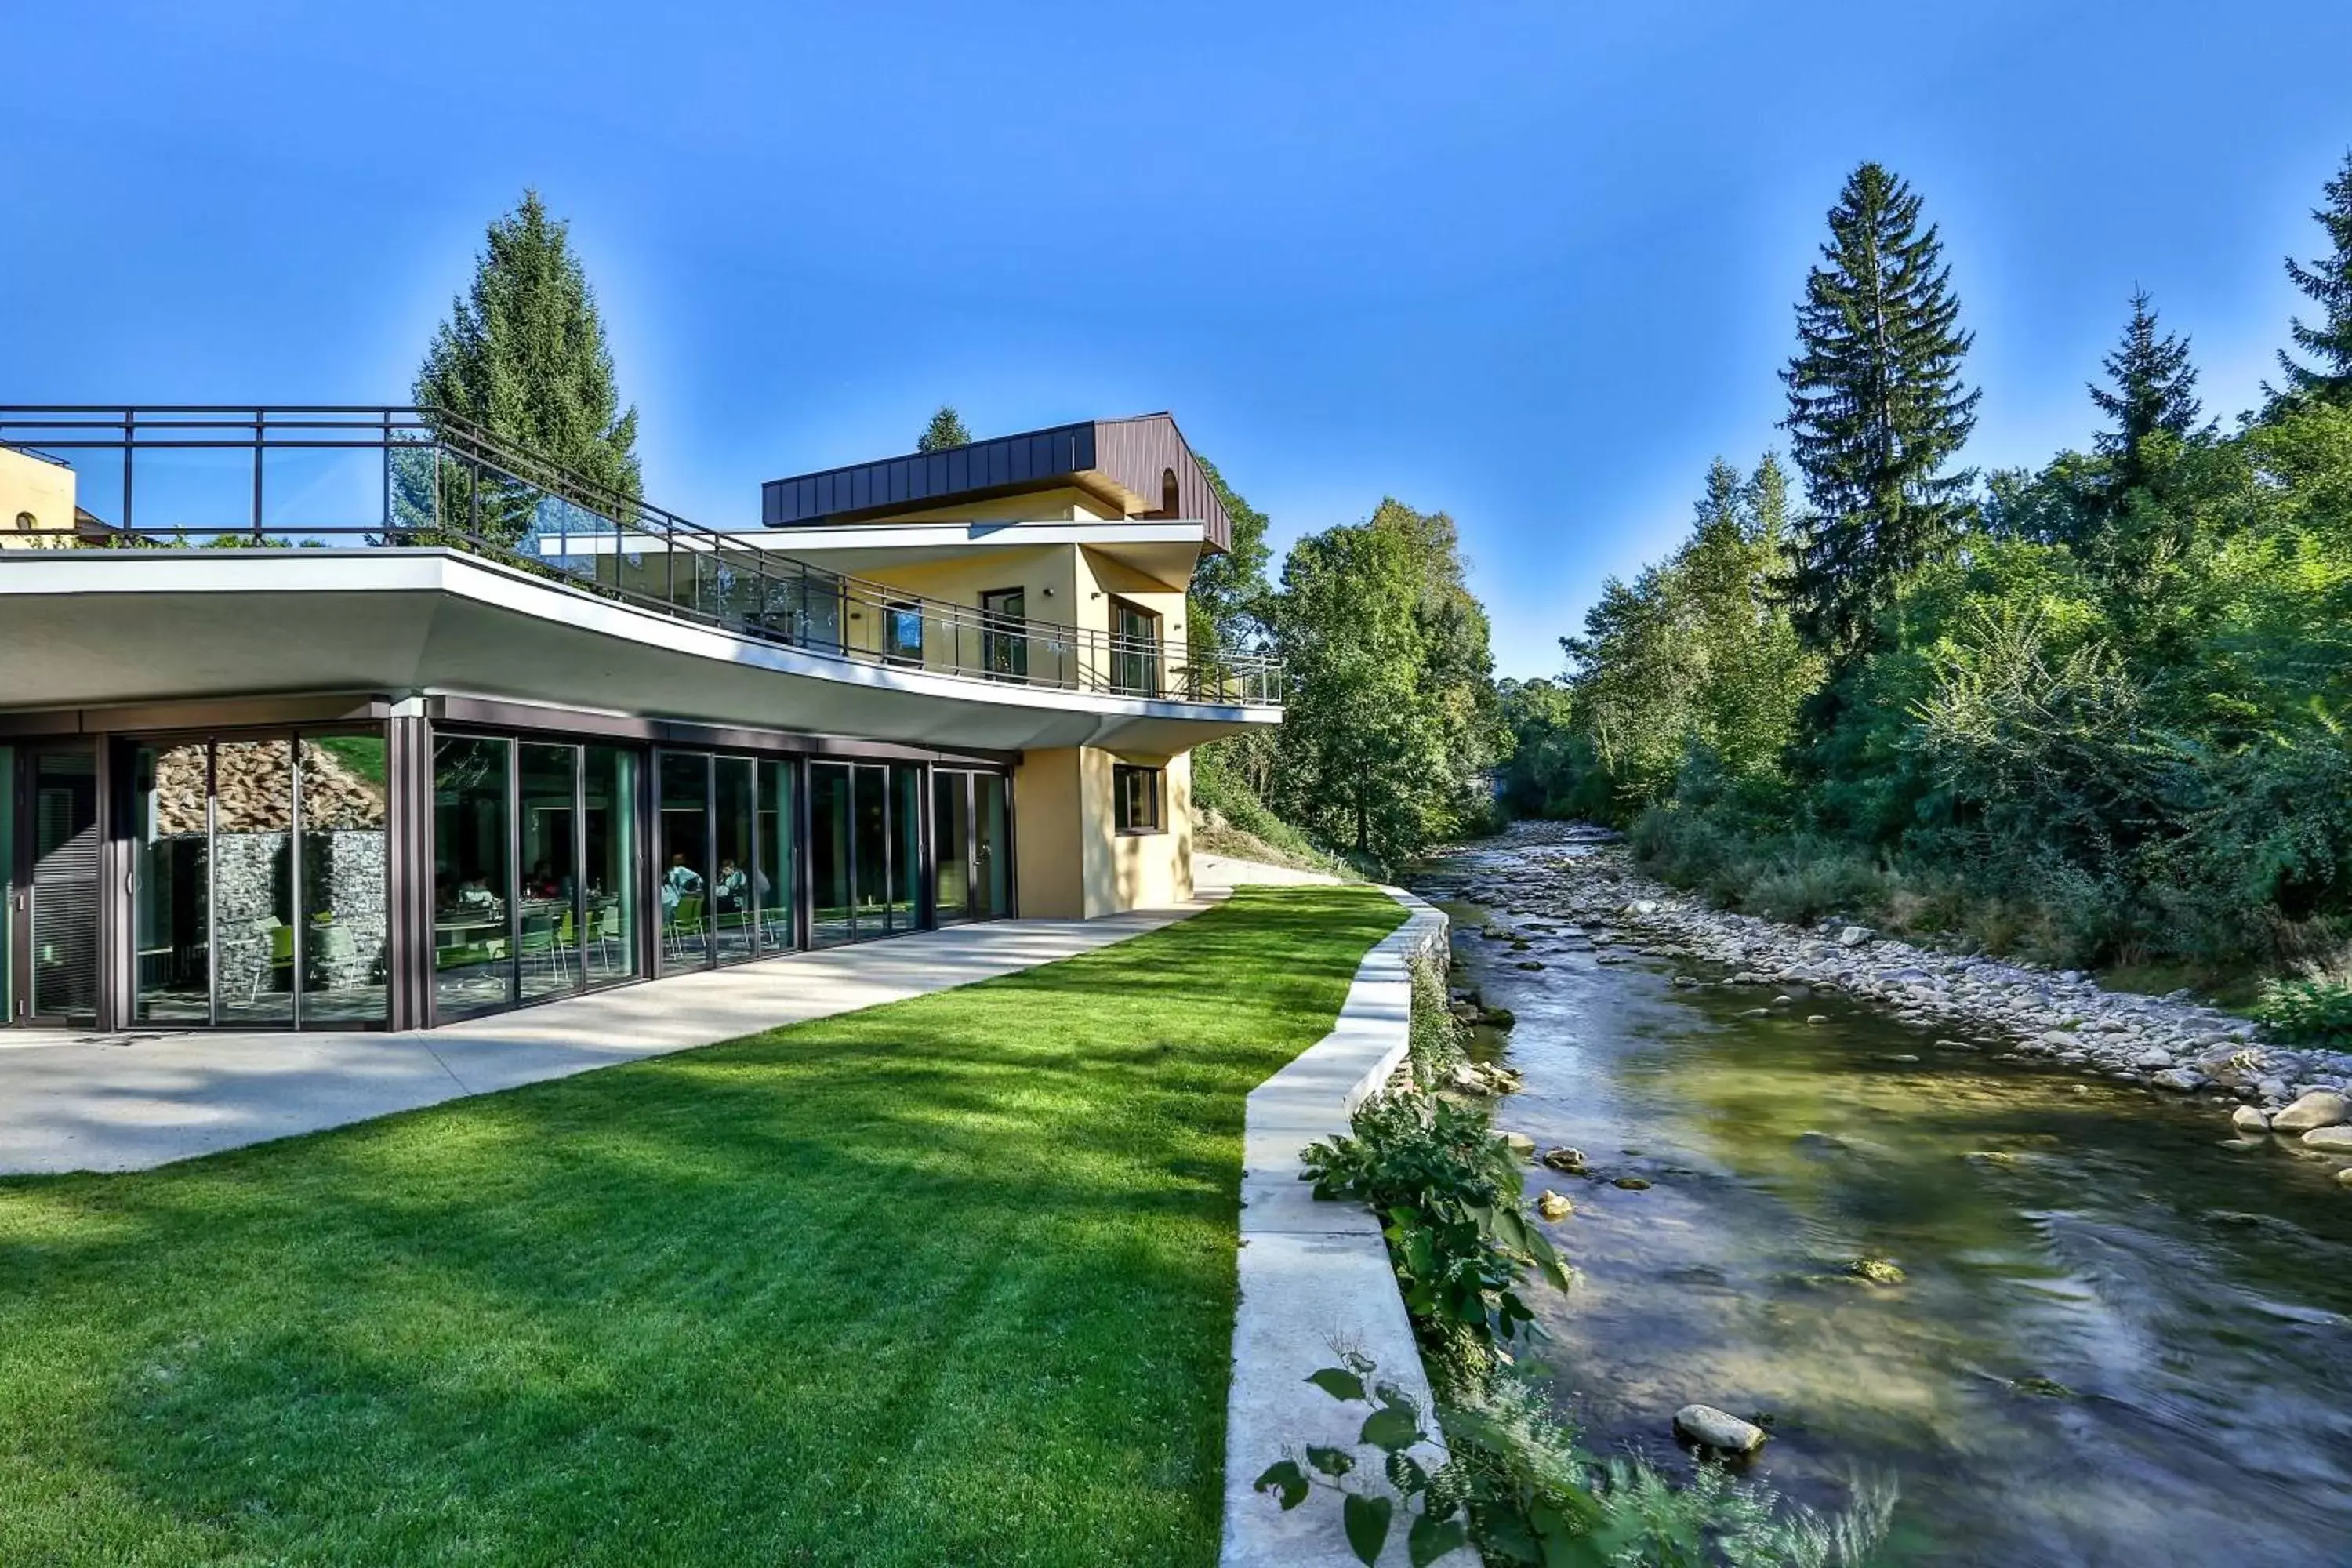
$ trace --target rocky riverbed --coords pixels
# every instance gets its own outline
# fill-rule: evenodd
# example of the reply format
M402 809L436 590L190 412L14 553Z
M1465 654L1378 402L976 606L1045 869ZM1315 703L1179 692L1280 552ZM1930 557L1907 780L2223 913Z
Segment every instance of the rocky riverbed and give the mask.
M1753 992L1757 1015L1802 1009L1809 995L1843 993L1881 1008L1897 1020L1939 1032L1936 1050L1983 1053L1998 1060L2032 1060L2210 1100L2241 1136L2294 1138L2321 1154L2335 1152L2352 1114L2352 1056L2284 1047L2264 1040L2257 1025L2202 1004L2186 992L2158 997L2106 990L2084 973L1923 948L1838 919L1804 929L1717 909L1638 872L1613 834L1559 824L1518 824L1510 832L1511 856L1478 856L1462 897L1499 912L1482 934L1515 952L1521 967L1540 969L1546 950L1590 950L1601 964L1635 954L1706 966L1717 973L1675 975L1675 985Z

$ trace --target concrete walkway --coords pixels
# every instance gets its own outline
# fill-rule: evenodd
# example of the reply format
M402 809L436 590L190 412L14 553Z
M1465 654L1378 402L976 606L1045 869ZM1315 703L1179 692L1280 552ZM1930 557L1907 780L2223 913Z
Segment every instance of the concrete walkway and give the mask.
M640 984L425 1033L233 1033L147 1031L103 1037L70 1031L0 1031L0 1173L131 1170L717 1042L983 980L1080 954L1171 923L1208 907L1219 889L1189 905L1084 921L1020 921L961 927Z

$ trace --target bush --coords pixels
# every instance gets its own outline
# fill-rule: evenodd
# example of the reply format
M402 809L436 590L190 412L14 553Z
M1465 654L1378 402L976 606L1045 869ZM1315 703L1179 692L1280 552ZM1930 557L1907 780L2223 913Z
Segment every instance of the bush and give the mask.
M2281 1040L2291 1045L2352 1050L2352 963L2340 956L2333 963L2308 968L2299 978L2273 980L2263 986L2254 1008L2255 1016Z

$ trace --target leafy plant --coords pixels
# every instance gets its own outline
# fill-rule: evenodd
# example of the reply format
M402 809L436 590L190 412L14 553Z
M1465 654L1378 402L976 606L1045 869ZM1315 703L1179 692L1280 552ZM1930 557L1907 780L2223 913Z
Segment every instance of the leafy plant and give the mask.
M1568 1268L1547 1238L1527 1217L1518 1163L1482 1110L1412 1090L1369 1100L1355 1114L1354 1133L1315 1143L1303 1152L1304 1169L1318 1198L1354 1198L1385 1219L1384 1233L1409 1313L1442 1345L1444 1329L1465 1328L1477 1349L1499 1354L1535 1314L1517 1291L1522 1269L1532 1268L1562 1289L1570 1282Z
M1342 1350L1340 1365L1320 1369L1307 1379L1337 1401L1367 1406L1357 1445L1381 1454L1379 1474L1390 1490L1367 1489L1370 1476L1359 1469L1356 1454L1349 1448L1311 1446L1268 1467L1253 1484L1259 1493L1274 1492L1285 1512L1297 1508L1317 1489L1340 1496L1342 1526L1352 1552L1365 1564L1375 1564L1396 1523L1400 1506L1408 1521L1406 1539L1410 1562L1419 1568L1467 1543L1468 1535L1460 1496L1454 1489L1437 1486L1437 1479L1412 1451L1434 1447L1438 1439L1427 1427L1423 1404L1395 1384L1375 1381L1376 1362L1360 1351Z
M2271 981L2264 986L2255 1005L2254 1014L2274 1035L2289 1044L2341 1049L2352 1047L2352 977L2340 966L2334 969L2307 971L2301 977Z

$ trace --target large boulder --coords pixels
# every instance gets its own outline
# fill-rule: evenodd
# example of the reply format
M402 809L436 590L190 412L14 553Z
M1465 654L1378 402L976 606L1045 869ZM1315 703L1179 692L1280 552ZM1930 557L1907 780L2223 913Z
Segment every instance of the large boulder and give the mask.
M2352 1103L2342 1094L2328 1090L2313 1089L2273 1115L2271 1123L2272 1131L2285 1133L2298 1133L2352 1121Z
M2352 1125L2336 1125L2308 1131L2302 1135L2301 1142L2304 1146L2327 1153L2352 1155Z
M1676 1433L1694 1444L1726 1453L1742 1455L1752 1453L1762 1446L1768 1436L1760 1426L1710 1405L1694 1404L1678 1409L1672 1419Z
M2269 1131L2270 1119L2263 1110L2251 1105L2242 1105L2233 1110L2231 1120L2234 1129L2249 1136L2256 1136Z

